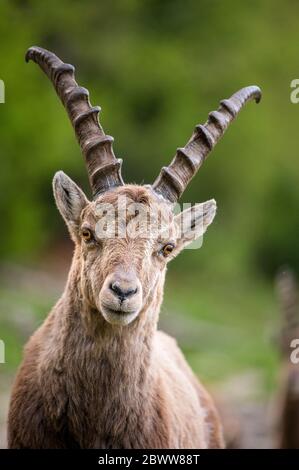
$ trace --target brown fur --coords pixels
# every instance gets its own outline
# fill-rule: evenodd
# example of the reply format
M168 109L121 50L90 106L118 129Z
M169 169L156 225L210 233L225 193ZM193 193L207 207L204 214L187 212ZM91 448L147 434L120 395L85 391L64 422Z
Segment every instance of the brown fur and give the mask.
M166 261L157 255L157 240L127 239L108 240L89 249L80 237L80 227L86 223L93 228L96 220L94 202L90 203L68 181L57 182L55 193L58 206L68 225L75 244L74 256L65 291L43 324L33 335L26 346L24 357L13 388L8 421L8 444L11 448L223 448L221 427L217 413L210 397L195 377L173 339L156 329L163 293ZM128 324L111 324L103 315L99 306L99 298L108 299L110 294L106 291L106 278L120 271L124 273L133 272L143 289L138 301L141 306L136 317ZM101 196L103 201L116 204L118 194L125 194L132 201L136 201L149 206L152 212L160 203L150 190L144 187L125 186ZM164 210L170 218L172 229L175 235L174 219L169 208L165 206ZM80 198L80 219L76 220L75 211ZM128 308L135 308L137 300L133 298L128 304ZM63 198L69 198L70 214ZM178 251L182 248L178 240Z

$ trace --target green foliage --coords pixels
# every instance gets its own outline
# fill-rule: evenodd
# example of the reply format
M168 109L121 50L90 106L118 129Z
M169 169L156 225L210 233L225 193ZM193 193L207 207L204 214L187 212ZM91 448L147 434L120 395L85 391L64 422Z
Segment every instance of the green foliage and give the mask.
M284 265L291 266L299 273L299 254L298 245L299 223L298 211L299 207L299 193L297 189L297 177L286 175L281 171L279 178L273 181L273 186L266 197L262 207L265 215L261 221L257 234L256 245L256 265L260 271L271 277Z

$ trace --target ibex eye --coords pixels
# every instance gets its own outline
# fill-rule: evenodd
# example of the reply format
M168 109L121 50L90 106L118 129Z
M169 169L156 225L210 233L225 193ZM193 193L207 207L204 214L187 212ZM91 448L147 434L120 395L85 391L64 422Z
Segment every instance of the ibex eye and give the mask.
M90 230L88 229L84 229L82 232L82 238L87 242L91 240L92 238L92 234Z
M164 246L162 250L163 256L165 256L165 257L169 255L173 250L174 249L174 245L169 243Z

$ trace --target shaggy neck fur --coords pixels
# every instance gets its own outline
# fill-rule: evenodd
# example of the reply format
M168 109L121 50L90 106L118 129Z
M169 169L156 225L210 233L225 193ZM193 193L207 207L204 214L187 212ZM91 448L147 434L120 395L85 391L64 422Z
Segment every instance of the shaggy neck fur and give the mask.
M47 370L41 370L41 381L45 380L52 368L55 385L48 406L58 425L66 426L79 446L88 447L95 445L99 447L130 447L136 444L136 427L141 426L143 431L145 426L151 427L151 421L144 423L144 410L153 407L151 390L156 386L155 368L151 367L154 336L157 328L157 321L163 293L164 275L159 278L137 319L127 326L121 327L108 324L101 315L85 298L81 291L80 266L75 252L66 290L48 321L49 339L45 346L43 363ZM53 359L53 350L55 350L55 359ZM97 442L92 441L98 435ZM129 441L134 435L134 442ZM149 419L152 413L148 413Z

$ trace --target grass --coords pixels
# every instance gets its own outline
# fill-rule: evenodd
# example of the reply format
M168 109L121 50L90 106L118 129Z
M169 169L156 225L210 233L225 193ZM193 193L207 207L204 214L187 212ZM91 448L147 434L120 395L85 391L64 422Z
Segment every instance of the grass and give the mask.
M25 287L20 286L16 289L9 286L3 286L0 291L0 338L5 342L5 364L0 364L0 373L10 373L15 371L21 360L23 347L32 332L39 326L51 307L54 300L48 292L44 291L41 292L37 287L36 291L30 291Z
M227 278L217 279L217 275L213 275L211 279L204 276L196 275L196 277L185 277L183 286L172 276L167 285L164 310L166 314L164 324L171 323L172 312L180 316L182 322L188 324L189 335L198 340L190 343L188 339L188 335L184 335L180 343L194 371L207 382L219 382L235 374L240 374L247 370L255 369L262 375L265 394L275 387L279 360L275 345L275 338L277 331L278 309L272 287L265 283L260 281L249 279L242 280Z

